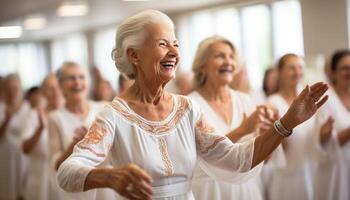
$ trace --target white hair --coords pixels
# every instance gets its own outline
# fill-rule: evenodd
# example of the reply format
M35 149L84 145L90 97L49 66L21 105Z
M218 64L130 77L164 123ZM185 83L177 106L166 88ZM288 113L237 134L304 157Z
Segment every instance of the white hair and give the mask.
M174 24L170 18L165 14L159 11L155 10L145 10L124 20L120 25L116 33L115 46L112 52L112 58L115 62L115 65L120 72L124 74L130 79L135 79L135 69L133 65L129 60L127 54L127 49L131 48L135 49L139 49L143 44L146 37L145 27L146 25L158 22L162 22L169 25L174 29Z

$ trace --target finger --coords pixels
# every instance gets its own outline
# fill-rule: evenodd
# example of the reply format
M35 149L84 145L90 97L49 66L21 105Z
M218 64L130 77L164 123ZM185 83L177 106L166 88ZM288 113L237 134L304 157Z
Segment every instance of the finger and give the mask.
M313 83L315 84L311 85L310 89L313 90L314 90L323 85L325 84L322 82L316 82L318 83Z
M152 181L152 177L150 176L143 170L137 166L135 165L130 165L131 171L135 176L136 174L136 177L140 177L142 181L143 180L147 182L147 183L151 183Z
M317 90L311 92L310 95L311 96L316 100L319 100L324 93L325 95L325 93L328 89L328 85L324 85Z
M310 92L310 87L308 84L302 91L299 95L300 98L304 98L308 96Z
M328 95L327 95L324 97L316 104L317 108L320 108L328 99Z
M130 173L128 174L128 178L132 183L133 185L142 190L142 192L144 195L148 195L148 196L152 195L153 191L152 193L152 188L149 184L144 181L139 179L139 177L136 177L134 174Z

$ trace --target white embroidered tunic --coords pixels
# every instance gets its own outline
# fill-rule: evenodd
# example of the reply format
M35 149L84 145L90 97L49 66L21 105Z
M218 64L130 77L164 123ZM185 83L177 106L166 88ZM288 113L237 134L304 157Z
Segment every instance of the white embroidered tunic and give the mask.
M212 172L220 177L241 172L249 171L252 165L255 139L239 144L234 144L226 137L213 134L215 130L205 119L202 115L199 108L186 97L174 95L174 104L172 112L163 121L152 121L145 119L133 111L123 99L117 98L99 114L83 140L76 145L73 153L67 160L63 162L58 171L58 181L61 187L68 191L77 192L83 191L85 179L90 171L108 157L114 166L123 166L131 163L136 164L152 176L153 180L153 199L193 199L190 183L197 159L201 159Z

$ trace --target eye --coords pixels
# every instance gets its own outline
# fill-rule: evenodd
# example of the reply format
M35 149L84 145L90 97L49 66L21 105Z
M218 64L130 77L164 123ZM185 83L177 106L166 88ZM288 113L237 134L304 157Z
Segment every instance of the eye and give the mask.
M179 48L179 44L175 43L174 46L174 47Z
M167 43L165 42L161 42L160 41L159 46L163 47L167 45Z

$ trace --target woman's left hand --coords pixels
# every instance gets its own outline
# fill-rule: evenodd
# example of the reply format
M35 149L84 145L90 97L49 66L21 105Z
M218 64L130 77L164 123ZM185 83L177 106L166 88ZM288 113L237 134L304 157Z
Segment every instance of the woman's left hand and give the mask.
M322 97L328 89L328 85L322 82L318 82L310 86L307 85L305 89L295 98L288 110L286 114L281 118L281 122L287 130L291 130L295 127L312 117L316 113L317 109L321 107L327 100L328 96Z

